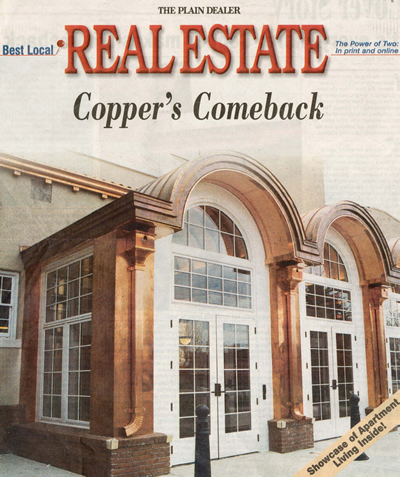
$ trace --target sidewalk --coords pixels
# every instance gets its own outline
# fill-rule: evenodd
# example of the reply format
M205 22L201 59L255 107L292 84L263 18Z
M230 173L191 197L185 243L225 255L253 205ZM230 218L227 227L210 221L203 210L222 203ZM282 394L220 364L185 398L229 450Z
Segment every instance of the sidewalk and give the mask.
M316 443L314 449L301 450L288 454L279 454L271 452L253 454L212 461L211 468L213 477L256 477L260 476L267 477L291 477L321 452L336 440L329 440ZM400 431L388 434L371 447L366 454L371 458L367 461L353 462L338 474L342 477L400 477ZM9 454L2 454L0 458L0 477L76 477L79 475L67 471ZM194 477L194 465L172 467L170 477ZM321 472L320 477L325 476Z
M259 453L212 461L211 466L212 477L256 477L260 476L267 477L291 477L306 465L321 452L332 444L336 439L315 443L314 449L308 449L285 454L280 454L272 452ZM366 452L370 459L366 461L357 461L350 464L338 474L342 477L400 477L400 432L397 431L386 435L375 444ZM172 467L170 477L194 477L194 465ZM319 472L317 477L323 477L324 473Z
M10 454L0 454L0 477L75 477L79 475L47 465Z

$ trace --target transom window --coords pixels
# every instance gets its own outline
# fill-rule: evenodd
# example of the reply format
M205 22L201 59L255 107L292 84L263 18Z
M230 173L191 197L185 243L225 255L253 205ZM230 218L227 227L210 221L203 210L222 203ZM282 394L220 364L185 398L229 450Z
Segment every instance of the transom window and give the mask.
M14 330L15 332L16 306L17 284L18 274L6 272L0 272L0 337L12 337Z
M306 283L306 316L330 319L341 321L352 321L351 292L348 290L310 283Z
M208 251L215 252L239 258L248 259L248 253L244 239L238 227L228 215L214 207L201 205L193 207L186 212L184 222L184 229L173 236L173 243L175 243Z
M234 267L205 261L176 256L174 260L174 298L177 300L251 309L251 274L249 270Z
M320 276L337 280L348 282L348 275L343 261L340 255L334 247L329 244L325 242L324 247L324 261L323 265L314 266L305 268L303 272L309 273Z
M91 341L91 326L93 267L93 257L89 256L73 262L50 272L46 276L46 310L44 328L42 404L42 418L63 422L85 425L89 422L90 396L90 363Z
M389 309L387 309L385 314L386 316L386 324L387 326L400 327L400 302L395 300L388 300L389 304Z
M400 284L394 283L389 283L389 287L390 286L393 293L400 294Z

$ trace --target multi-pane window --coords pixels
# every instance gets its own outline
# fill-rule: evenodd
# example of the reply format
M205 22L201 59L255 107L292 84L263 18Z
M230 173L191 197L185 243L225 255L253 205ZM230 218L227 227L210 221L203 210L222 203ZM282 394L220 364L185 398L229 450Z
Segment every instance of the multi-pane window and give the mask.
M337 320L342 321L352 321L351 295L351 291L332 287L310 283L306 283L306 312L307 316Z
M92 300L93 260L92 256L55 270L47 274L46 320L46 323L73 317L91 312Z
M395 293L400 294L400 284L390 283L389 284L391 288L393 293Z
M206 404L210 409L210 369L209 336L209 326L208 322L192 320L179 320L179 432L180 439L195 436L196 422L196 407L201 404Z
M334 247L327 243L324 243L324 261L323 265L304 268L304 272L337 280L348 281L348 277L346 269L343 261L340 255Z
M0 272L0 337L11 337L15 329L15 325L17 284L17 274L6 272Z
M322 421L331 418L331 402L329 390L329 366L328 343L328 333L321 331L310 331L311 349L311 368L312 390L313 416L316 421Z
M330 392L329 387L330 385L329 370L328 332L310 331L311 351L311 364L312 386L313 418L314 417L316 421L323 420L331 419L331 409Z
M392 392L393 394L399 390L400 390L400 338L393 338L389 338L390 360L391 367L392 387Z
M44 328L44 353L42 399L42 417L55 419L61 422L78 423L84 424L89 421L90 393L90 367L91 333L92 292L93 274L93 257L89 256L47 273L46 278L46 308Z
M388 305L388 309L386 309L385 317L386 317L386 326L400 327L400 302L395 300L388 300L389 304Z
M42 411L44 417L61 418L62 377L63 357L63 336L64 332L63 327L59 327L46 330L45 335L44 360L43 389L43 407Z
M352 352L351 334L336 333L337 372L338 380L339 412L339 417L345 417L350 416L350 407L349 394L354 392Z
M173 236L173 242L179 244L187 246L240 258L248 259L248 253L244 239L238 227L228 215L216 208L209 206L195 206L188 210L185 215L183 230L177 233Z
M68 387L68 419L83 421L89 421L90 389L90 367L91 335L91 321L72 324L69 328L69 364Z
M235 307L251 309L251 274L249 270L234 267L205 261L176 256L174 260L174 298L177 300Z
M251 430L251 406L250 373L249 326L245 325L227 324L223 324L224 352L224 375L225 397L225 433Z

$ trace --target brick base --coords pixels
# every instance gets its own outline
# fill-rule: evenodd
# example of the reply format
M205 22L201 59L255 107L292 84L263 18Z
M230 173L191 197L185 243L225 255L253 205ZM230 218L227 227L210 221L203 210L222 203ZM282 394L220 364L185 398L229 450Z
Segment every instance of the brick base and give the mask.
M6 443L7 439L7 435L6 428L7 427L13 424L21 423L25 423L25 410L24 406L20 405L2 405L0 408L0 454L4 454L9 452L9 449Z
M109 477L113 476L152 477L170 473L170 447L165 434L153 434L128 438L111 438L91 435L85 430L60 426L47 425L39 423L14 425L9 428L7 441L11 451L15 454L89 477Z
M307 419L299 421L294 419L275 419L268 421L269 431L269 447L270 451L282 453L287 453L292 451L314 447L313 428L312 418L305 418Z

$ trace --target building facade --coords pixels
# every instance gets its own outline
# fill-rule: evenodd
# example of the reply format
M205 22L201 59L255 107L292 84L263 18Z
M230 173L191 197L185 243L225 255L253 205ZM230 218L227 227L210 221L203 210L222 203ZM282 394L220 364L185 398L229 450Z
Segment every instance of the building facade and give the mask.
M227 153L204 157L187 163L135 191L121 190L117 198L22 251L23 273L5 269L1 279L3 327L20 293L23 309L18 412L6 441L12 452L88 475L120 475L123 468L128 475L160 475L168 473L170 465L194 462L195 410L200 403L210 407L210 446L212 459L259 451L287 452L313 446L313 441L339 436L350 427L348 393L356 392L366 413L376 407L400 387L400 294L399 242L391 236L390 246L375 218L364 208L350 201L324 206L301 216L288 192L269 170L253 159L239 154Z

